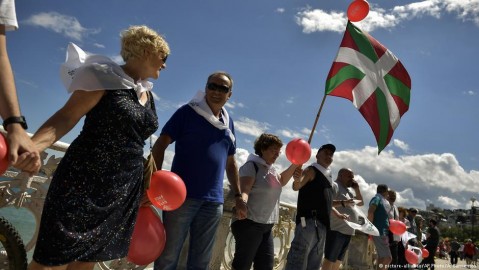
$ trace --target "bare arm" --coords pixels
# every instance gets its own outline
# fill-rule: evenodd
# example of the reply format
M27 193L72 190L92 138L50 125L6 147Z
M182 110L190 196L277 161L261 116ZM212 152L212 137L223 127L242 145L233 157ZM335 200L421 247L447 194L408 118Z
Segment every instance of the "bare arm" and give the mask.
M159 170L163 167L162 166L164 160L164 156L166 149L173 141L170 136L166 134L162 134L156 141L152 149L152 153L157 167Z
M353 183L352 188L354 189L355 193L355 199L362 201L356 204L359 206L363 206L364 204L362 194L361 194L359 186L357 182L353 180Z
M9 147L9 160L14 167L29 172L33 174L38 172L41 165L39 152L37 150L34 144L24 129L18 123L14 123L7 126L7 139ZM10 61L8 56L5 31L5 25L1 24L0 27L0 116L4 119L14 116L21 116L20 108L18 102L13 73L11 67ZM21 164L26 159L32 162ZM20 160L17 158L24 153Z
M306 168L302 173L300 177L298 178L296 178L296 172L295 175L294 174L295 178L292 186L293 188L293 190L297 191L307 184L309 182L314 179L315 175L315 174L314 170L310 168Z
M91 110L100 100L104 94L104 90L98 91L86 91L76 90L71 96L64 106L45 122L34 135L32 139L36 144L37 148L40 152L47 148L61 138L71 130L85 114Z
M232 190L234 194L241 194L241 196L235 196L235 203L236 215L238 219L242 219L247 217L247 208L246 204L247 198L246 196L246 200L242 197L245 196L241 193L244 191L240 188L240 185L238 169L234 155L230 155L227 159L226 168L226 174Z
M375 205L370 205L368 211L368 220L371 222L375 221L374 220L374 213L376 210L377 206Z
M13 74L7 51L6 37L5 32L5 25L0 25L0 106L0 114L3 119L5 119L11 116L20 116L20 110L19 108Z
M279 179L282 186L285 186L289 181L293 175L295 171L298 166L298 165L291 164L289 167L280 174L280 179Z

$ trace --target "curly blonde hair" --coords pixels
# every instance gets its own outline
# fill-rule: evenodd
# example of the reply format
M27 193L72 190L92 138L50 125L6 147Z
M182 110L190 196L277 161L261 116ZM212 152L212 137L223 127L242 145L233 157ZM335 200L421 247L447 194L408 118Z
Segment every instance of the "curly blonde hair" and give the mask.
M144 25L139 26L130 26L127 30L122 31L121 36L121 55L124 61L126 62L130 59L134 58L139 59L144 59L146 53L162 53L165 57L170 54L170 50L168 44L160 34L148 27Z

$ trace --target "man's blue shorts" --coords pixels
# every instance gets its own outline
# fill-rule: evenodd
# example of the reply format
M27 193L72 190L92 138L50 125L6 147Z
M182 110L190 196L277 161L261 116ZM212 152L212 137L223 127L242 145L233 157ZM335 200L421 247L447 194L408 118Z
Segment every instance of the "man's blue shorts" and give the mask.
M341 233L337 231L329 230L327 234L325 246L325 257L328 261L332 262L336 262L337 260L342 261L344 257L348 247L351 239L351 235L346 235Z

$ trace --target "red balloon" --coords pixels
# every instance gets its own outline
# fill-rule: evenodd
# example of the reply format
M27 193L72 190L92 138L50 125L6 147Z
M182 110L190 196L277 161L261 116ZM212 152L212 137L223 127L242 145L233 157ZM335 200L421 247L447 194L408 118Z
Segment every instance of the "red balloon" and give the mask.
M308 161L310 159L311 155L311 148L309 144L309 143L302 139L296 138L298 139L294 139L287 144L286 149L286 156L288 160L292 163L296 165L301 165Z
M130 243L127 259L131 262L137 265L147 265L151 263L160 256L164 249L166 241L166 235L164 227L160 219L153 211L150 207L140 207L138 215Z
M407 229L405 223L402 222L398 220L389 219L389 230L394 234L398 235L402 235L406 230Z
M152 204L161 209L167 211L175 210L181 206L185 200L186 196L186 188L184 183L182 179L176 174L170 171L158 170L152 174L150 185L149 189L147 189L147 193L148 197Z
M355 22L361 21L362 20L368 15L369 11L369 4L367 1L363 0L354 0L349 6L347 12L348 17L350 21Z
M422 251L422 257L425 258L426 258L430 255L428 250L424 248L420 251Z
M418 264L419 259L417 254L411 250L407 249L406 251L405 249L405 257L408 263L411 264Z
M8 145L6 139L3 134L0 134L0 175L1 175L7 170L9 166L8 153Z

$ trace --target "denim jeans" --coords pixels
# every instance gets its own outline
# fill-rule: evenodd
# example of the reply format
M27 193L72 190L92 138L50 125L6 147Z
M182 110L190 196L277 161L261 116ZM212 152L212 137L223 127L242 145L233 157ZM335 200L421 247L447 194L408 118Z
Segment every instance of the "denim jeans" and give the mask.
M306 220L306 226L302 227L301 223L296 225L294 238L291 245L287 258L287 262L285 270L316 270L320 268L323 256L326 236L326 227L321 223L310 218Z
M163 222L166 233L166 243L165 248L160 257L154 262L154 270L176 270L178 264L179 256L185 240L189 232L190 233L187 266L187 270L199 269L207 269L210 261L215 240L215 236L223 211L223 204L187 198L180 208L173 211L163 211Z
M235 239L235 251L232 264L232 268L236 270L249 270L254 261L254 270L272 270L274 265L274 246L272 232L272 228L275 224L268 224L258 223L248 219L238 220L231 224L231 231Z

